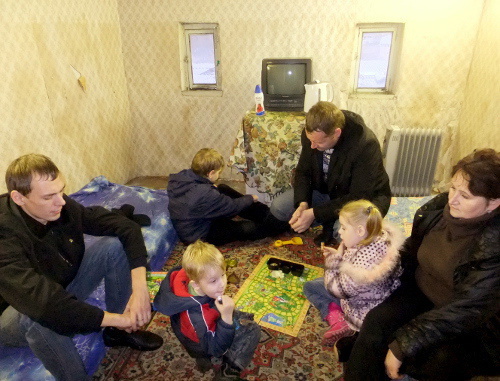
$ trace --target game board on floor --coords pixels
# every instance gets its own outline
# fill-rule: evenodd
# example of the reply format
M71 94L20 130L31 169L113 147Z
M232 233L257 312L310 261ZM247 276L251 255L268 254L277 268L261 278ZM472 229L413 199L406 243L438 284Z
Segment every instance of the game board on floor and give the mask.
M293 336L297 336L309 306L309 302L303 294L303 284L307 281L323 276L324 269L303 263L304 268L301 276L293 275L291 271L285 275L282 271L273 271L269 269L267 263L270 259L298 264L295 262L269 255L265 255L242 286L234 298L237 309L254 314L254 320L262 326Z

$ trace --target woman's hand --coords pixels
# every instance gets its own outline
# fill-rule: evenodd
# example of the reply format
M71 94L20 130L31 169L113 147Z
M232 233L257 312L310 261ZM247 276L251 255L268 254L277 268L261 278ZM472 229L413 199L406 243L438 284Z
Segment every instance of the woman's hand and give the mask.
M401 379L405 376L399 374L399 370L402 363L400 360L398 360L391 350L388 350L385 361L386 374L392 379Z

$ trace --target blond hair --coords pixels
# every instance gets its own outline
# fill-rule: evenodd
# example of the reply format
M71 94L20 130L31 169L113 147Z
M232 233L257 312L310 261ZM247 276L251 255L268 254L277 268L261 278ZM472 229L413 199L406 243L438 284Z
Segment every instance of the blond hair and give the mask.
M355 226L360 225L364 225L366 229L367 235L360 243L362 245L368 245L378 236L379 236L382 230L382 222L383 218L378 208L374 204L367 200L361 199L363 200L351 201L344 205L338 214L346 219L349 224Z
M198 240L186 247L182 260L182 267L190 279L197 282L211 269L222 269L225 273L226 267L226 263L222 254L214 245Z
M209 148L203 148L198 151L193 158L191 166L191 170L198 175L205 177L213 170L217 171L223 168L225 164L224 158L222 156L219 152L213 149Z
M345 125L345 117L342 111L336 106L332 102L320 101L313 106L308 112L306 116L306 124L305 128L307 133L322 132L329 136L333 135L337 128L342 130Z
M56 165L52 161L51 159L44 155L31 153L22 156L14 160L7 169L5 177L6 185L9 193L15 190L24 196L27 196L31 191L31 183L34 175L38 175L44 179L53 180L57 178L60 172Z

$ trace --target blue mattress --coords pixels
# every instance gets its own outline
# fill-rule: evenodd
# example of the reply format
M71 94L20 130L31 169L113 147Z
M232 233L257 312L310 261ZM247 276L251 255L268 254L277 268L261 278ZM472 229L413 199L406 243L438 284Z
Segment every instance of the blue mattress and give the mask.
M109 182L103 175L95 178L76 193L69 196L86 206L101 205L108 209L119 208L124 204L129 204L135 207L134 213L148 215L151 219L151 226L142 228L148 254L149 264L151 271L161 270L172 251L178 240L177 235L170 219L168 208L168 198L166 189L155 190L138 186L126 186ZM37 381L54 380L51 374L45 370L40 361L36 358L28 347L22 348L5 347L0 345L0 380L19 381ZM101 332L85 335L77 335L73 339L83 359L89 374L95 373L107 349L103 344ZM104 286L101 284L87 301L104 309ZM86 236L85 241L87 246L97 242L101 237Z

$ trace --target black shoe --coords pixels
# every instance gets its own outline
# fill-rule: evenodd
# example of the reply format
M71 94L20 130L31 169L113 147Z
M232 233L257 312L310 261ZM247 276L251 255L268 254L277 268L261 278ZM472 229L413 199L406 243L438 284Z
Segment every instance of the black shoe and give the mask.
M235 381L245 381L247 380L241 378L240 375L240 370L237 369L232 367L227 363L224 360L221 367L216 373L214 379L216 381L230 380Z
M205 373L212 369L213 367L212 363L210 358L202 357L204 358L196 358L195 361L196 359L197 368L200 372Z
M348 361L351 352L355 342L358 336L358 331L353 335L344 337L338 340L334 345L334 350L335 356L339 362L343 363Z
M338 243L334 237L333 236L333 229L327 228L324 227L322 232L313 239L316 246L320 247L322 242L326 246L332 246Z
M140 330L134 332L128 333L126 331L118 329L114 327L106 327L103 331L104 344L109 347L122 346L130 347L130 348L142 351L152 351L161 347L163 343L163 339L159 336L151 332Z

